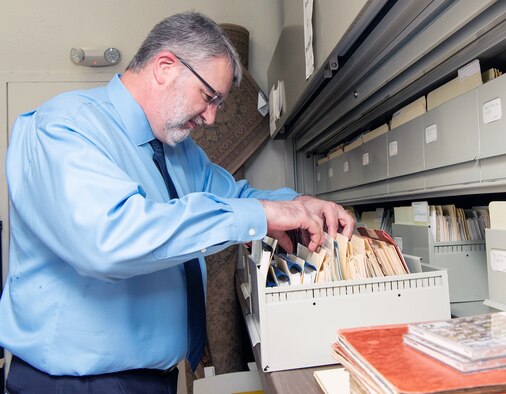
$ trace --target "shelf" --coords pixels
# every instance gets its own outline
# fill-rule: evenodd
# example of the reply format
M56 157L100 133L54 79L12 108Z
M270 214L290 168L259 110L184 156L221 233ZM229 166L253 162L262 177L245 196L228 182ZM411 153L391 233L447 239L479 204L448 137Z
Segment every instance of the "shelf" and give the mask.
M506 143L496 143L504 139L504 130L506 126L506 74L445 103L406 123L354 149L315 167L315 191L320 197L346 204L351 204L404 199L414 196L425 199L435 197L465 194L475 194L504 192L506 183ZM483 119L483 114L490 102L502 108L502 117L492 121ZM364 156L367 152L368 156L366 166ZM395 151L389 148L395 142ZM429 139L428 130L432 133Z

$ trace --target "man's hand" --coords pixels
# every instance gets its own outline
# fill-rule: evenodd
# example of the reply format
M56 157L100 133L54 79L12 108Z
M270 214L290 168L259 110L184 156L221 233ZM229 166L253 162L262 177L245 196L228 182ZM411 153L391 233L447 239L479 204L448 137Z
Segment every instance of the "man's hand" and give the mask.
M277 239L280 246L288 252L292 252L293 246L291 241L285 231L300 228L306 231L308 236L308 249L314 251L322 244L324 239L323 228L323 219L318 215L306 207L304 203L295 200L291 201L275 201L259 200L264 207L267 220L267 233L269 236Z
M341 206L332 202L319 199L306 195L300 195L293 200L300 202L310 211L322 219L326 227L328 234L334 239L338 231L349 239L351 238L355 226L355 222L352 216Z

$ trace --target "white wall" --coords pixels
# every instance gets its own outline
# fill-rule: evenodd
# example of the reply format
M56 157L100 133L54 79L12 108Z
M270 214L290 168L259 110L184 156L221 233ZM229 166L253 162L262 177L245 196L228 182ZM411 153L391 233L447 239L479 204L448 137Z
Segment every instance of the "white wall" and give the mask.
M270 140L259 149L254 156L247 161L244 166L245 172L245 177L253 187L260 189L274 189L287 186L294 188L293 169L294 162L291 157L290 141L280 140Z
M248 1L226 0L143 0L72 0L43 2L34 0L0 0L0 72L44 72L55 73L66 72L77 73L90 72L94 70L73 65L69 59L69 51L72 46L114 46L120 49L124 59L116 70L122 70L131 58L150 29L164 17L177 12L191 10L203 12L219 23L234 23L246 27L250 33L249 70L263 90L266 90L266 72L282 26L282 0L262 0Z
M249 70L261 88L267 92L267 70L283 24L283 0L257 0L253 1L219 0L72 0L43 2L35 0L0 0L0 219L5 223L2 238L4 249L3 258L5 272L8 238L8 212L7 189L5 179L5 155L8 143L8 125L13 119L8 120L8 84L13 82L92 81L107 80L112 73L122 72L151 28L164 17L177 12L192 10L199 11L209 16L219 23L233 23L246 27L250 33L249 58ZM69 52L71 47L117 47L122 53L122 62L115 67L97 68L77 66L69 60ZM268 160L264 154L262 160Z

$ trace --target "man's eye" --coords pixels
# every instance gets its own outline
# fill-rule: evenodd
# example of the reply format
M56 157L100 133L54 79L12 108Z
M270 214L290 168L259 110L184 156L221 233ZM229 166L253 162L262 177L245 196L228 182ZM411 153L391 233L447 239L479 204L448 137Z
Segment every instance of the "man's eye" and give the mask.
M203 98L206 103L209 103L212 99L213 97L203 92Z

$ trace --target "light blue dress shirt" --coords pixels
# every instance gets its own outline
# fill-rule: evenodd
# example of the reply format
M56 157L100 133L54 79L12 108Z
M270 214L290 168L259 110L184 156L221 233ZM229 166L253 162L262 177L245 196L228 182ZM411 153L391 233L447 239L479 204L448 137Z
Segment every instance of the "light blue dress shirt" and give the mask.
M205 256L219 251L232 244L263 238L266 233L266 217L258 199L291 200L297 195L293 190L285 188L274 191L261 191L251 188L246 181L236 182L228 172L209 161L204 152L189 138L175 147L165 146L167 166L181 199L170 200L162 177L152 159L153 152L149 142L153 135L144 112L116 75L107 86L90 90L65 93L50 100L35 111L22 114L15 123L8 151L6 167L10 198L10 250L8 278L0 304L0 345L37 368L53 375L87 375L139 368L168 368L185 357L187 346L186 292L183 262L196 257L200 258L205 283Z

